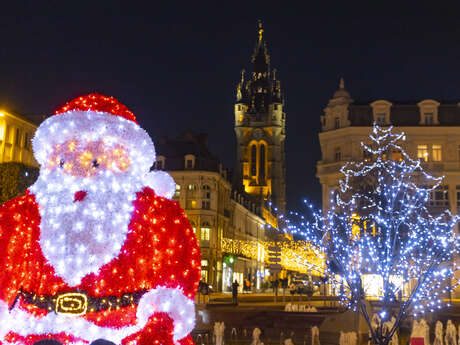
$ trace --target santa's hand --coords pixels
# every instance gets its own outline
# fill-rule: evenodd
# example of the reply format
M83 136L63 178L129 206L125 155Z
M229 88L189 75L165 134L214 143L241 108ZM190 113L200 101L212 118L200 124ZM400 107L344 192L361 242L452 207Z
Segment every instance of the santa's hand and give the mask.
M144 185L153 189L156 195L164 197L168 199L172 198L175 192L176 184L174 180L167 172L161 171L155 170L157 171L152 171L144 175L143 180Z
M167 313L169 317L173 320L174 325L173 340L177 342L188 335L193 329L195 325L195 309L194 302L185 296L182 291L178 288L157 287L156 289L150 291L143 295L138 304L137 315L138 323L142 324L146 324L149 318L156 312L162 312Z

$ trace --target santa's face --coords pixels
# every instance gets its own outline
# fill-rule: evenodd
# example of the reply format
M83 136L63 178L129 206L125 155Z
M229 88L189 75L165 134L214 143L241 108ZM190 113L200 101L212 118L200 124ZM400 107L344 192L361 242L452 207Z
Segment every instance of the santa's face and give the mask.
M123 145L118 144L110 145L105 145L104 140L97 141L81 142L77 140L70 140L61 144L56 145L48 161L47 170L60 169L65 173L73 176L84 177L92 177L98 174L99 170L110 170L116 173L122 173L128 169L131 163L126 149Z
M138 176L134 176L130 168L131 164L126 148L119 144L105 145L103 141L80 142L73 140L55 146L46 166L42 168L37 182L30 189L36 196L41 216L40 233L40 244L45 257L59 275L71 286L78 285L85 275L97 272L101 266L109 262L117 256L125 240L133 208L132 203L141 187L141 181Z

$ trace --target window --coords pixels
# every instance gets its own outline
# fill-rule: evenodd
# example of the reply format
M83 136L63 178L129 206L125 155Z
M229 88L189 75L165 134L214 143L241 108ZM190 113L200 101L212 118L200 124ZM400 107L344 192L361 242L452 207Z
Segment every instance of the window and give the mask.
M275 104L274 106L274 110L278 110L278 104Z
M434 144L432 147L432 157L433 161L438 161L438 162L442 160L442 146L437 144Z
M334 160L337 162L341 161L342 157L341 156L341 152L340 147L337 147L335 150L334 156Z
M3 141L4 140L5 132L5 128L4 126L0 126L0 141Z
M203 241L209 241L210 239L210 229L211 228L203 227L201 229L200 235L200 239Z
M448 187L447 185L443 186L440 186L436 189L430 192L429 199L429 205L432 206L449 206Z
M391 159L394 161L398 162L402 161L402 154L401 150L395 149L393 149L391 153Z
M264 180L265 178L265 145L262 144L260 147L260 151L259 168L259 175L260 179Z
M201 266L203 267L207 267L208 265L208 260L201 260Z
M378 113L376 117L376 121L377 125L381 126L385 126L386 124L386 114L384 113Z
M336 117L334 121L334 123L335 129L339 129L340 127L340 118L338 117Z
M417 148L417 157L420 159L425 161L426 163L428 160L428 145L418 145Z
M210 200L202 200L202 209L209 210L210 210Z
M188 187L189 190L196 190L196 185L194 184L189 184Z
M16 129L16 146L20 147L21 140L20 131L19 129Z
M174 197L178 197L180 196L180 192L181 186L177 184L176 184Z
M189 209L195 209L197 208L197 204L196 200L187 200L186 208Z
M433 125L434 123L434 113L432 112L428 113L424 113L424 124L427 125Z
M30 148L29 143L29 133L26 132L24 135L24 142L23 147L27 149L29 149Z
M203 191L202 193L202 197L206 199L210 199L211 197L210 186L208 185L203 185L202 187Z
M207 269L202 269L201 272L201 280L205 282L209 281L208 280L207 277L208 279L208 273Z
M185 169L194 169L195 167L195 156L191 154L186 154L184 158L185 158L185 163L184 161L185 167Z
M155 169L160 170L164 170L165 168L165 157L163 156L159 156L158 155L157 160L155 163Z
M457 204L457 208L460 208L460 185L457 185L456 188Z
M257 165L256 167L257 159L257 149L255 144L251 146L251 176L256 176L257 174Z
M363 153L363 160L366 162L370 162L371 158L372 158L372 154L368 151L367 152L364 148Z

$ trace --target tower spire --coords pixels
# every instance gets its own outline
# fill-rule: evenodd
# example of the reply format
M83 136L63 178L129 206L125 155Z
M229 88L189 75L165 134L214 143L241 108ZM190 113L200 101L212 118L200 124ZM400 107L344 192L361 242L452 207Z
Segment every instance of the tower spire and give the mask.
M339 84L339 88L340 90L344 90L345 88L344 82L344 78L342 77L341 76Z
M258 27L259 27L258 31L258 35L259 41L258 39L259 44L260 44L263 38L263 34L264 30L263 29L263 24L261 20L259 20L258 23Z
M270 58L268 54L263 34L264 32L262 21L258 20L258 36L253 55L251 61L253 64L253 72L258 73L265 73L269 75Z

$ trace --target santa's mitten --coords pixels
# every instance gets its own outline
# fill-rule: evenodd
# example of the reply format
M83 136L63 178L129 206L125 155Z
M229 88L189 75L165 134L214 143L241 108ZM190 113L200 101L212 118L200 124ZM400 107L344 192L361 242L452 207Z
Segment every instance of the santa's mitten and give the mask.
M144 175L143 180L144 186L149 187L154 190L156 195L164 197L168 199L172 198L175 192L176 184L174 180L167 172L161 171L152 171Z
M176 342L186 337L193 329L195 325L195 309L194 302L185 296L179 288L156 287L157 288L146 293L139 301L137 313L138 324L146 324L151 316L152 316L156 313L166 313L173 321L174 326L173 335L173 340Z

